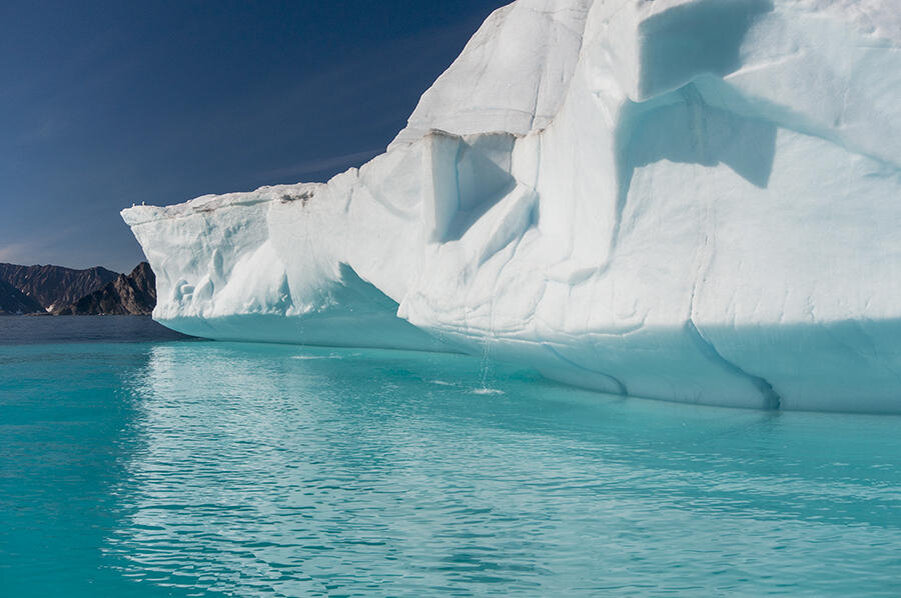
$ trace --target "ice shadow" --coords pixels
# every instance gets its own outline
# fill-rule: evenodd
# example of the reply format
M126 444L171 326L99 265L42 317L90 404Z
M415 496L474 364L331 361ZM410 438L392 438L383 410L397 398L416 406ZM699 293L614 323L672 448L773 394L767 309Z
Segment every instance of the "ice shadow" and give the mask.
M706 104L694 84L689 84L675 93L678 101L648 110L634 104L634 116L627 118L628 137L622 147L621 161L624 186L626 191L635 169L663 160L679 163L691 163L709 167L725 164L744 179L759 188L767 188L774 161L777 128L773 123L744 117Z
M481 135L466 139L460 139L454 166L455 181L454 188L455 196L447 201L457 202L454 212L441 238L442 242L459 241L472 226L481 219L484 214L515 188L517 182L511 173L512 152L515 140L512 135L498 133Z
M756 19L773 9L772 0L705 0L663 11L643 21L639 27L639 34L642 40L639 90L644 98L679 87L699 74L707 73L722 76L734 71L740 64L740 50L742 42Z
M672 162L712 167L725 164L743 179L761 189L768 186L774 163L776 148L777 126L771 122L749 118L707 104L694 84L689 84L678 90L648 103L631 103L625 107L622 123L617 132L618 192L611 243L611 250L617 246L623 217L635 170L665 160Z

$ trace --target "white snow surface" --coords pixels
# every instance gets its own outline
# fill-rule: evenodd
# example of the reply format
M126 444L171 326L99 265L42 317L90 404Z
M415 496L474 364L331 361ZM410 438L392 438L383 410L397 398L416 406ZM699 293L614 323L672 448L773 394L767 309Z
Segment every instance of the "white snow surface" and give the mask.
M493 13L446 73L423 95L407 126L384 154L323 184L265 187L249 193L207 196L173 207L138 206L122 211L158 276L157 320L176 330L210 338L470 352L533 367L549 378L610 393L687 402L769 409L901 412L901 3L893 0L520 0Z

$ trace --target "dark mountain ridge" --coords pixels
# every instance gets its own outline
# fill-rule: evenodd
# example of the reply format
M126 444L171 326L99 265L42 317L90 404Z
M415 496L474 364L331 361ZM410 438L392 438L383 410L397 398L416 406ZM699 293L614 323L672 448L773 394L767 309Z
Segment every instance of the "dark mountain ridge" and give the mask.
M156 303L155 275L147 262L141 262L129 275L121 274L114 280L97 290L82 297L69 305L53 311L54 315L150 315Z
M23 293L5 281L0 278L0 315L28 314L45 312L44 308L36 301Z
M81 270L49 265L24 266L4 263L0 263L0 279L34 300L49 312L71 304L115 280L120 274L101 267L97 267Z

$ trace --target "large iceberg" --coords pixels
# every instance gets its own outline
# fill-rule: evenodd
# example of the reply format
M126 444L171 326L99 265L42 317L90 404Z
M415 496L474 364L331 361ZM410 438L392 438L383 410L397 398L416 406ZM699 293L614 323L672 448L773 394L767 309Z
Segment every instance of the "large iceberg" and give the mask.
M901 8L896 0L520 0L493 13L450 67L423 96L405 128L382 155L325 183L264 187L253 192L203 197L172 207L138 206L122 211L158 276L157 320L175 330L211 338L335 345L462 351L525 364L556 380L610 393L697 403L766 408L900 412L901 404Z

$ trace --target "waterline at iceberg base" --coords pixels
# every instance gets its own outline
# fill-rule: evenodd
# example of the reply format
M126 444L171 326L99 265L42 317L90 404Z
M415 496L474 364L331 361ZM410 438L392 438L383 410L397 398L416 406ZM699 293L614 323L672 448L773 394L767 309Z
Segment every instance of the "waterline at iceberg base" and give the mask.
M324 183L286 185L195 200L171 207L136 206L123 212L158 277L157 320L177 330L206 338L469 352L533 368L551 379L610 393L687 402L771 409L901 412L901 20L892 1L662 1L520 0L491 15L460 56L427 92L387 152Z

